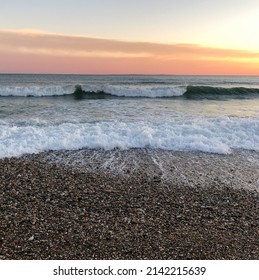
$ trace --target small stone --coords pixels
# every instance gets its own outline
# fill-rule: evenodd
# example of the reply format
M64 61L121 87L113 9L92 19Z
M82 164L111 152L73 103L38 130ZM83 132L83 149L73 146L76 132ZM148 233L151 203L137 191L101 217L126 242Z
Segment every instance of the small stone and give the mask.
M33 241L34 240L34 236L33 235L27 240L29 241Z
M158 183L161 182L161 178L157 176L154 176L153 181L154 182Z

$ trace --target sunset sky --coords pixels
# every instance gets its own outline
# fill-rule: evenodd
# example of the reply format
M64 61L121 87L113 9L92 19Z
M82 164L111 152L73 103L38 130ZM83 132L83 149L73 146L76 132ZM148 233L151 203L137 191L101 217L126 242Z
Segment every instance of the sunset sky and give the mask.
M250 75L259 75L259 38L258 34L259 20L259 0L219 0L215 1L205 0L76 0L0 0L0 73L64 73L97 74L195 74Z

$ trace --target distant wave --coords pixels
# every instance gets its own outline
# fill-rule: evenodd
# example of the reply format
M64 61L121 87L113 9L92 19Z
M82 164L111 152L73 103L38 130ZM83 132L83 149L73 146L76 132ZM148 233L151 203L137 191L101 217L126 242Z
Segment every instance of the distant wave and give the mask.
M254 88L236 87L230 88L207 86L186 86L182 85L176 86L144 86L108 85L87 85L77 86L81 89L77 91L74 85L56 86L28 86L27 87L21 86L0 86L0 96L5 97L9 96L18 97L33 97L56 96L73 95L71 96L78 97L82 99L94 99L130 97L133 98L175 98L180 97L188 99L218 99L216 100L232 98L238 99L257 98L259 97L259 88Z
M74 85L70 85L60 86L59 85L45 86L37 85L39 86L1 86L0 89L0 96L4 96L25 97L31 97L56 96L60 96L68 94L72 94L74 91L75 86Z
M189 99L204 99L202 98L211 99L218 99L233 98L242 99L259 97L259 89L255 88L236 87L230 88L219 87L203 86L189 86L188 85L187 90L184 94L185 97Z

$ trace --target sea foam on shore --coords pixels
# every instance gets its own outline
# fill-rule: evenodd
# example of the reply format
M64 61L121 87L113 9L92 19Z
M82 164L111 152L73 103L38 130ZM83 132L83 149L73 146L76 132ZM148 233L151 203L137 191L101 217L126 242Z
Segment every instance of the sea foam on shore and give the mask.
M190 186L197 185L203 186L213 183L214 179L230 186L259 190L259 153L255 151L239 150L234 150L232 154L227 155L221 154L214 154L198 152L178 152L159 149L138 149L121 150L117 149L108 151L100 149L96 150L86 149L82 149L74 151L53 151L41 154L40 158L44 162L54 164L66 168L83 172L101 172L116 176L123 176L127 178L136 174L145 178L160 178L158 180L165 182L176 182Z

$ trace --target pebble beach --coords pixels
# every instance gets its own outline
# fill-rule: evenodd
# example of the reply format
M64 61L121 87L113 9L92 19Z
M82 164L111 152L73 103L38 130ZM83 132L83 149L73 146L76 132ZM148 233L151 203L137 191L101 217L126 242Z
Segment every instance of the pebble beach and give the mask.
M66 259L190 259L259 259L259 169L258 152L236 151L229 155L210 154L197 152L177 152L160 150L138 149L105 151L84 149L75 151L52 151L36 154L25 155L21 157L0 159L0 259L16 259L20 260L35 259L43 260Z

